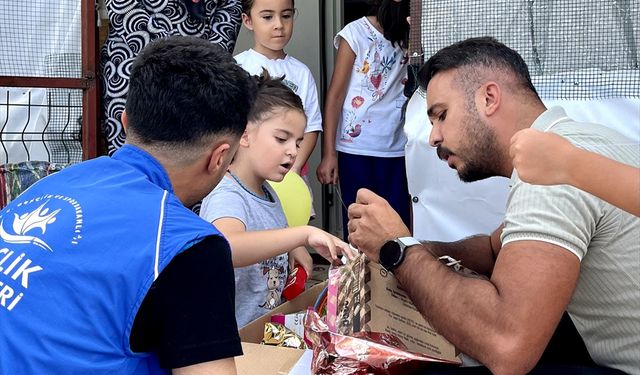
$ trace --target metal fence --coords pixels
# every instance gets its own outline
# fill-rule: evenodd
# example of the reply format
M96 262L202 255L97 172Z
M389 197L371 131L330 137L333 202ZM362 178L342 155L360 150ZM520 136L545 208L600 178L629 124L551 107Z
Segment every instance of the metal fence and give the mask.
M101 152L98 140L99 134L97 109L99 100L96 78L97 61L96 14L94 0L35 0L28 3L0 1L0 163L13 163L31 160L39 160L60 163L71 163L98 156Z
M516 0L412 0L410 55L420 62L425 61L439 49L465 38L481 36L492 36L519 52L528 64L533 82L543 99L582 100L603 99L620 97L640 98L640 51L638 46L640 41L640 0L574 0L556 1Z

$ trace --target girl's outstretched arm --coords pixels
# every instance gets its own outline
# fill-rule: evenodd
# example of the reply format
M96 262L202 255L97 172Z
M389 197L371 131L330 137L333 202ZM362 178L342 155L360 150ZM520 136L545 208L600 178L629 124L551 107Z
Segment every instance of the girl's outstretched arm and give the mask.
M344 255L352 259L354 255L346 243L334 236L318 228L309 225L279 229L256 231L247 231L244 225L240 220L233 218L221 218L212 222L229 242L232 250L232 261L234 267L245 267L288 252L300 246L309 246L315 248L317 252L332 263L338 261L339 256Z

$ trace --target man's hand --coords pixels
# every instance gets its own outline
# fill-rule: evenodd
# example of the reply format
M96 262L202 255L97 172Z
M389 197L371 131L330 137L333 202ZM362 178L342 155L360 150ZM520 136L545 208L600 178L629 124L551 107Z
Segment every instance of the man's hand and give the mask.
M379 262L379 251L383 244L387 241L397 237L401 237L410 236L410 232L400 217L385 199L367 189L360 189L357 194L355 203L351 204L348 209L348 218L349 242L360 251L366 254L368 258L376 262Z

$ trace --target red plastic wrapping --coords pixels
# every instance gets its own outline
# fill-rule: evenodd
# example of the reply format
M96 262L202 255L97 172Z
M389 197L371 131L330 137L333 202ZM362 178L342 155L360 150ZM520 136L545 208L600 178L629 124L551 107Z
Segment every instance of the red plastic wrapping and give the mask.
M282 295L284 297L289 301L295 298L305 290L305 284L308 276L306 272L303 267L298 265L290 272L287 282L283 290Z
M305 319L305 329L306 335L313 345L312 373L316 375L363 375L367 374L394 375L406 374L424 368L433 363L445 363L458 364L416 353L409 352L404 344L395 336L387 333L361 332L348 336L328 331L328 326L315 311L309 310Z

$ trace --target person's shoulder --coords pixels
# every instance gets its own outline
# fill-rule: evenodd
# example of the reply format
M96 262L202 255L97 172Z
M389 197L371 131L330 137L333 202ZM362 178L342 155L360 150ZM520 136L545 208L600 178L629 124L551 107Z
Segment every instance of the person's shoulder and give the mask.
M287 55L287 60L290 67L290 68L302 73L311 75L312 74L310 69L309 68L306 64L295 57L291 55Z
M564 122L560 122L551 128L550 131L560 135L564 135L568 136L582 134L589 134L606 138L614 137L613 138L625 137L615 130L604 125L590 122L585 122L574 120Z
M234 57L235 61L246 71L254 75L261 73L263 65L264 67L267 60L265 56L251 49L249 49L239 54Z
M361 28L365 27L368 23L366 15L350 22L344 26L344 29L348 29Z
M232 206L240 202L245 200L243 190L227 177L225 176L203 200L203 207L215 204L217 207L220 203L225 202L225 206Z
M337 48L339 44L338 37L342 38L355 50L354 44L363 44L368 38L368 22L364 16L351 22L344 26L342 30L338 32L338 33L334 39L334 47Z
M227 216L237 217L238 216L244 216L249 209L251 197L239 186L226 175L215 188L203 199L200 211L200 216L210 222L222 217Z
M233 194L242 195L244 190L230 178L228 176L224 176L218 184L212 191L210 195L223 195Z
M567 139L576 146L592 152L600 153L607 148L616 149L622 146L635 144L635 143L614 129L600 124L585 122L581 122L573 121L561 122L554 126L550 131Z
M253 53L252 49L248 49L248 50L243 51L234 56L234 58L236 61L236 62L240 63L241 60L245 60L251 56L253 55Z
M237 64L241 66L246 70L245 66L251 62L252 61L251 56L250 50L247 50L236 55L234 58Z

